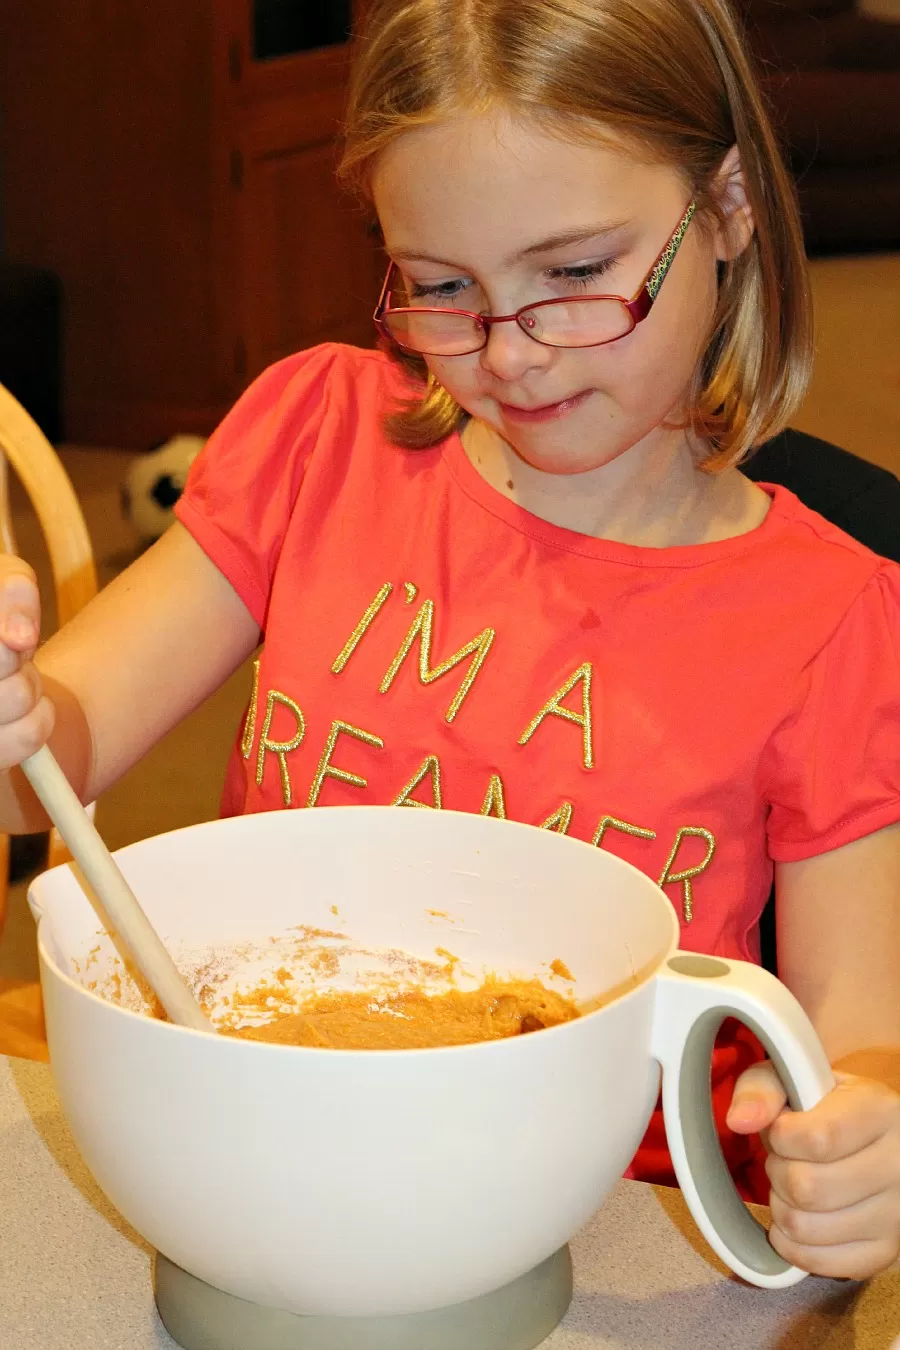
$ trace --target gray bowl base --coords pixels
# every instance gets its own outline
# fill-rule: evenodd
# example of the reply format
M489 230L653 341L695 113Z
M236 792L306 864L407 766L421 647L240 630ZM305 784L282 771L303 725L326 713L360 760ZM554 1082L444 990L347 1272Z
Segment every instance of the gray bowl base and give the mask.
M410 1315L378 1318L305 1316L263 1307L213 1288L158 1254L155 1261L154 1290L159 1314L170 1335L185 1350L533 1350L552 1333L568 1309L574 1287L569 1247L563 1247L546 1261L504 1288L452 1307Z

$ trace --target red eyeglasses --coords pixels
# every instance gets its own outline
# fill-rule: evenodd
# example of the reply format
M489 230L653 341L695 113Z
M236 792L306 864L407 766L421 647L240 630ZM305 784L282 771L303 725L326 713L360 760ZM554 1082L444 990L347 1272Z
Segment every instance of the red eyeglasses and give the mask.
M391 307L391 285L397 265L391 262L373 319L380 330L402 349L421 355L448 356L469 355L485 348L492 325L514 321L533 341L555 348L582 348L604 345L624 337L648 316L697 207L692 200L633 300L609 294L546 300L523 307L512 315L492 316L457 309L426 307Z

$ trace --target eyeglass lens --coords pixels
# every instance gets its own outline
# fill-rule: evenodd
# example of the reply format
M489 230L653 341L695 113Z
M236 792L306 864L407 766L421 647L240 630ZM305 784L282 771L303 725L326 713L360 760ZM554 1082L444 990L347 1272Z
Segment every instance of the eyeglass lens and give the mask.
M598 298L554 303L523 311L518 317L519 327L537 342L550 346L575 347L598 345L625 335L632 329L633 322L627 308L619 300ZM485 347L488 328L466 314L423 310L387 311L383 316L383 322L394 340L408 349L425 354L448 355L468 353Z

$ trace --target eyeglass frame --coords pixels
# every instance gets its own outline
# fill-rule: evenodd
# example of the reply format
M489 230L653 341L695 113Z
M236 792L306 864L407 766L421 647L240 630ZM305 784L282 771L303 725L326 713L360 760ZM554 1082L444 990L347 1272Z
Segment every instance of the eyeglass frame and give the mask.
M520 330L540 345L559 350L582 350L609 344L629 335L650 313L665 278L668 273L696 210L696 200L691 200L677 226L650 269L632 300L618 295L598 294L549 299L522 306L512 315L492 316L459 309L439 307L408 306L392 309L390 305L391 292L390 285L398 264L391 260L373 317L379 332L401 349L419 355L430 355L448 358L474 354L487 348L492 325L515 321ZM632 325L625 333L593 343L570 345L546 342L536 336L521 322L523 314L549 306L578 304L599 300L615 301L625 308ZM404 346L392 333L385 322L385 314L424 314L459 315L473 320L480 329L484 340L479 346L463 352L447 353L420 352Z

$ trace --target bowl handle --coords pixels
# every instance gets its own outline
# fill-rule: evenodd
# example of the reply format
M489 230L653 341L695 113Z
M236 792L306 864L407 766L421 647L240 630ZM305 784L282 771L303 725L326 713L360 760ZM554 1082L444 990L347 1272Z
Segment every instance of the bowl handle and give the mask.
M784 1288L798 1283L808 1273L786 1262L769 1243L766 1231L744 1204L728 1172L713 1118L710 1083L711 1056L715 1039L724 1017L736 1017L762 1041L785 1087L793 1110L811 1110L834 1086L834 1077L821 1043L805 1012L789 990L765 970L749 963L679 951L657 972L652 1050L663 1071L663 1108L667 1136L676 1175L692 1215L707 1241L725 1263L746 1281L761 1287Z

